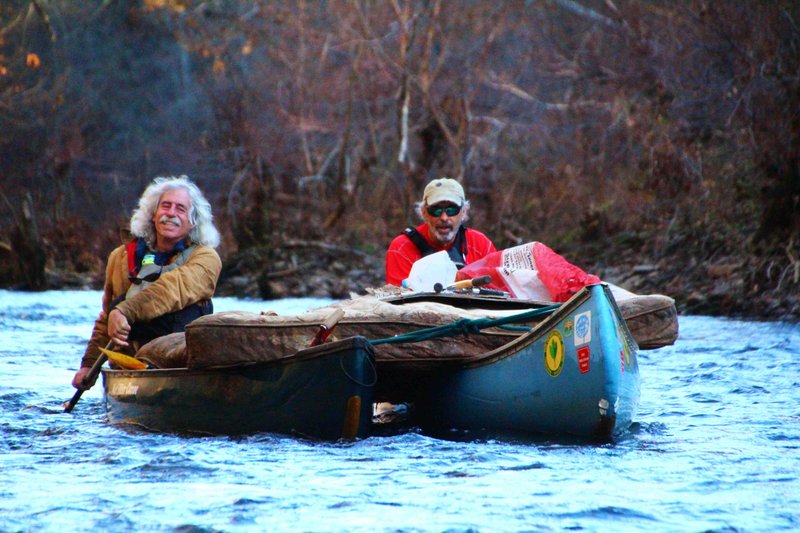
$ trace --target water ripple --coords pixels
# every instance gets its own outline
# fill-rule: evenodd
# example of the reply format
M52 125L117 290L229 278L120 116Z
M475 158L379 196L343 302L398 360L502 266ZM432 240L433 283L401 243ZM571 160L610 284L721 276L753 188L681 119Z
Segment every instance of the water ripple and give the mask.
M37 295L0 292L0 531L60 531L64 530L153 531L540 531L563 530L596 531L757 531L794 530L800 528L800 407L798 403L800 384L800 326L777 323L755 323L700 317L681 317L681 336L675 346L643 353L639 365L643 376L641 408L634 424L615 441L601 445L512 438L485 438L461 431L433 437L414 431L353 441L321 442L271 434L230 437L166 435L106 424L100 387L85 393L73 414L63 414L61 404L73 394L70 383L98 309L101 294L66 291ZM279 307L281 303L232 300L221 304L251 309Z

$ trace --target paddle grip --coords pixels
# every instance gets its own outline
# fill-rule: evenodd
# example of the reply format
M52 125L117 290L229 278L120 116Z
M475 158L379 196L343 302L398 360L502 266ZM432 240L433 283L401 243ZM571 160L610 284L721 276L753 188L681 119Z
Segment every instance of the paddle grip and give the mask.
M459 281L452 284L447 287L448 290L455 290L468 289L481 286L487 284L491 282L491 276L486 275L475 278Z
M315 335L310 344L311 347L316 346L325 342L338 322L344 317L345 311L339 307L332 313L326 319L319 327Z

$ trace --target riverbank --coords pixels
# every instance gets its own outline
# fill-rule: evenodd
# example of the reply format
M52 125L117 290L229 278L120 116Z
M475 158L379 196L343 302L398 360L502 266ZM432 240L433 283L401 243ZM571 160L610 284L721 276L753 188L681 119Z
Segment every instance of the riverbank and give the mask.
M604 254L594 253L590 262L574 258L577 254L564 253L567 259L604 280L640 294L665 294L675 299L679 314L685 314L795 322L800 322L800 291L796 291L798 270L792 262L775 257L720 256L711 261L699 259L690 255L664 257L651 261L632 250ZM293 297L318 297L344 299L353 294L364 294L366 289L385 285L383 255L367 253L341 244L317 241L288 241L279 251L271 250L269 256L256 249L226 257L216 295L270 300ZM52 289L102 289L102 271L90 274L47 270L48 286Z

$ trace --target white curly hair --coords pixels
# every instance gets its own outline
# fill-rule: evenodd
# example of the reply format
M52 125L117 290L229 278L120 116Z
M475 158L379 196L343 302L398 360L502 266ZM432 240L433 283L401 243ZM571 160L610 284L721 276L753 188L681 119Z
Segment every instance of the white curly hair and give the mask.
M176 177L157 177L145 190L139 200L138 207L133 213L130 222L131 233L136 237L145 239L151 247L155 247L156 233L153 218L158 206L161 196L167 191L181 188L186 190L190 195L191 203L189 214L189 220L193 227L189 234L191 242L216 248L220 241L220 235L213 223L213 218L210 204L197 186L185 175Z

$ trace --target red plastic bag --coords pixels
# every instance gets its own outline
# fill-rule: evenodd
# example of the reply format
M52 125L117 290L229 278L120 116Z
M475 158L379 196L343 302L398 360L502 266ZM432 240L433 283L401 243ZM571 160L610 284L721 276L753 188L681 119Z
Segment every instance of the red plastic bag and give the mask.
M599 277L587 273L571 263L542 243L534 241L526 244L498 251L488 255L480 260L467 265L458 272L457 279L469 279L486 275L491 276L492 282L488 287L506 291L516 298L564 302L585 286L601 282Z

